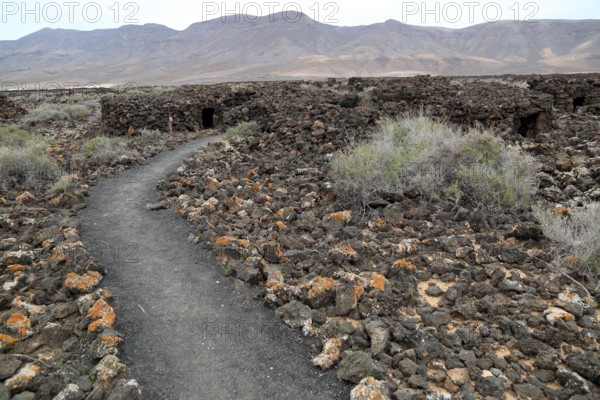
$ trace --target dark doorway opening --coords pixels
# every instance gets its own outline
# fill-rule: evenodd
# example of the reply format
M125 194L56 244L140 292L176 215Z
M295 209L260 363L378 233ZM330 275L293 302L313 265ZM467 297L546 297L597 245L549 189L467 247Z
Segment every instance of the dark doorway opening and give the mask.
M537 132L537 128L538 118L541 113L536 113L525 117L520 118L520 125L518 129L519 134L525 137L534 137Z
M585 101L585 97L575 97L573 101L573 105L574 111L576 111L578 107L582 107L584 105Z
M202 127L205 129L210 129L214 127L214 108L206 108L202 110Z

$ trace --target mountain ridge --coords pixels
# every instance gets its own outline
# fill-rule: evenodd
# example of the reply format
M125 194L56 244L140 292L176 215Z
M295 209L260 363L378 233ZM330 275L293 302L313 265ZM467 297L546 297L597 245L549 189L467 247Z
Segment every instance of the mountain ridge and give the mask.
M220 18L192 24L181 31L159 24L127 25L116 28L87 31L46 28L12 41L0 41L0 71L3 81L24 84L36 82L78 81L102 83L176 84L231 80L315 78L361 76L402 76L420 74L443 75L473 75L600 72L600 20L542 20L534 24L501 21L476 25L458 29L407 25L392 19L375 24L346 27L319 23L302 13L297 23L288 22L281 16L262 17L258 22L251 22L246 18L230 16L223 23Z

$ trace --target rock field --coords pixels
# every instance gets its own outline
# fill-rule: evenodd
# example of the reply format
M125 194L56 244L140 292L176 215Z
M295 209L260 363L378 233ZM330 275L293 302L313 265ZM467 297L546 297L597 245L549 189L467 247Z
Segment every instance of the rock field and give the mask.
M381 118L423 112L442 121L468 127L477 123L491 128L506 141L537 157L542 164L538 197L562 214L587 201L600 201L600 75L556 76L549 77L352 79L315 82L257 82L174 88L146 88L124 93L84 93L85 100L102 115L77 121L51 121L26 126L30 131L55 139L46 151L70 178L70 188L59 193L49 190L56 181L39 174L23 182L13 182L4 175L0 191L0 285L0 399L139 399L143 392L117 355L124 339L113 326L118 317L111 306L110 288L102 285L104 269L81 242L74 218L98 179L125 179L127 170L163 150L197 137L225 130L241 121L257 121L260 133L241 139L221 141L195 153L175 172L156 184L163 197L153 208L171 208L197 229L196 242L211 249L225 275L250 285L283 322L304 337L316 368L337 370L338 378L355 383L352 399L596 399L600 397L600 291L572 270L566 277L550 266L552 247L530 211L511 210L498 215L468 210L446 201L433 206L413 193L382 198L365 211L340 202L332 191L327 171L334 154L368 137ZM41 99L15 94L0 97L0 124L12 124L41 102L84 101L60 93ZM85 142L100 132L125 139L132 154L101 161L81 157ZM174 117L174 136L164 133L169 113ZM574 279L587 286L591 299Z

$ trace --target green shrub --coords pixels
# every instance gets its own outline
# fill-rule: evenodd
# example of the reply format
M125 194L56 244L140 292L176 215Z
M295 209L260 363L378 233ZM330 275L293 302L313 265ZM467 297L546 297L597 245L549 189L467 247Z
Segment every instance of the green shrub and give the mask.
M69 181L65 180L60 180L54 184L51 189L52 194L53 193L62 193L66 191L70 188L71 184Z
M556 260L562 265L577 267L584 275L600 277L600 203L595 202L573 210L569 216L564 216L554 212L549 212L539 205L533 208L534 214L540 223L545 236L556 243Z
M69 120L77 120L82 119L88 115L90 111L88 106L80 104L64 104L44 103L32 111L21 120L25 123L33 123L49 121Z
M372 139L340 154L332 161L330 173L334 190L342 200L353 202L363 207L386 194L401 194L408 191L415 192L432 201L451 199L471 208L499 209L526 208L537 188L535 176L540 167L533 157L521 153L518 149L505 146L502 140L485 131L474 130L464 133L453 127L420 116L398 120L384 120Z
M225 136L228 140L244 138L245 137L250 136L259 132L259 128L258 124L254 121L248 122L241 122L230 128L226 131Z
M10 182L28 182L41 181L55 178L58 174L59 168L55 161L50 158L46 155L46 150L50 142L48 139L38 135L33 135L27 131L15 126L0 127L0 171L3 181Z
M123 156L128 156L135 155L136 151L130 151L127 147L126 141L117 137L111 138L102 136L93 138L84 143L83 148L84 154L86 157L95 159L102 162L108 161L116 157Z

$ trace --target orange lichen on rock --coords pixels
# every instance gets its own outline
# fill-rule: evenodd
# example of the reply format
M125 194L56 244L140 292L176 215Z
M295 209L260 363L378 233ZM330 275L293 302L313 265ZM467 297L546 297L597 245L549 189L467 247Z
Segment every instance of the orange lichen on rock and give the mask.
M373 273L369 279L368 282L369 286L370 286L381 291L384 291L386 286L390 283L389 282L383 275L377 273Z
M311 360L314 366L318 366L323 370L329 369L340 360L341 356L340 354L344 341L342 338L331 338L324 341L322 352Z
M64 254L64 252L59 248L57 247L52 250L51 258L50 256L50 262L63 261L65 261L67 258L66 254Z
M278 270L272 270L269 274L266 284L265 284L267 288L274 289L282 289L285 287L283 274Z
M111 347L115 346L123 341L123 340L119 335L112 333L114 334L107 334L103 333L101 336L102 341L108 346Z
M262 185L261 185L257 182L255 183L254 184L252 188L254 192L257 192L261 190L262 189Z
M103 382L109 383L116 377L127 370L126 366L120 362L119 358L113 355L107 355L102 359L94 369L96 373L99 380Z
M246 248L246 249L250 247L250 242L248 240L244 239L241 239L237 241L242 247Z
M6 344L11 345L21 340L19 338L15 338L6 334L0 334L0 341L2 344ZM1 349L4 346L0 346Z
M287 229L287 228L286 224L281 221L278 221L275 223L278 229L283 230Z
M16 197L15 199L15 203L18 205L23 205L26 201L35 199L35 196L33 195L29 192L24 192Z
M216 190L218 186L221 183L216 179L210 176L206 178L206 179L208 183L205 186L206 189L215 190Z
M351 219L352 215L352 210L347 210L349 211L344 211L333 213L328 216L328 219L337 221L342 222L347 222Z
M101 297L88 312L87 316L97 320L93 322L88 326L88 331L92 332L97 330L99 328L104 328L109 327L114 325L116 319L116 315L113 308L103 299Z
M60 228L59 230L63 235L65 238L76 237L78 236L77 229L75 228L70 227L66 228L62 227L64 228Z
M390 400L389 396L386 394L387 390L385 381L379 381L372 377L368 377L361 380L359 384L352 390L350 398L353 400Z
M27 331L31 326L31 321L25 314L18 312L10 315L6 322L6 326L10 329L16 332L23 337L27 335Z
M359 257L358 252L350 244L346 244L340 243L334 247L329 250L329 256L334 260L339 262L348 261L356 261Z
M556 307L550 307L545 310L543 314L546 318L551 324L555 324L559 320L570 321L574 321L575 319L574 315L568 312L563 309Z
M357 304L359 299L364 293L364 289L363 285L359 283L359 285L354 287L354 302L355 306Z
M336 283L333 279L328 277L326 278L318 276L311 280L311 281L305 286L309 288L308 293L308 298L313 299L331 289L335 288Z
M16 274L23 271L25 268L25 266L21 264L12 264L7 267L8 271L12 272L12 273Z
M34 364L28 364L19 370L19 372L12 377L6 380L4 384L9 390L13 391L24 388L31 381L38 375L40 371L40 367Z
M399 259L394 262L394 266L401 268L401 269L414 270L417 268L414 264L409 261L405 259Z
M512 237L509 238L503 241L498 242L499 245L502 246L511 246L516 245L516 239Z
M213 239L216 245L225 245L233 241L237 240L237 238L228 236L223 236Z
M84 292L92 289L99 284L102 279L102 275L98 272L94 271L90 271L82 276L75 273L70 273L68 274L64 284L67 288Z

